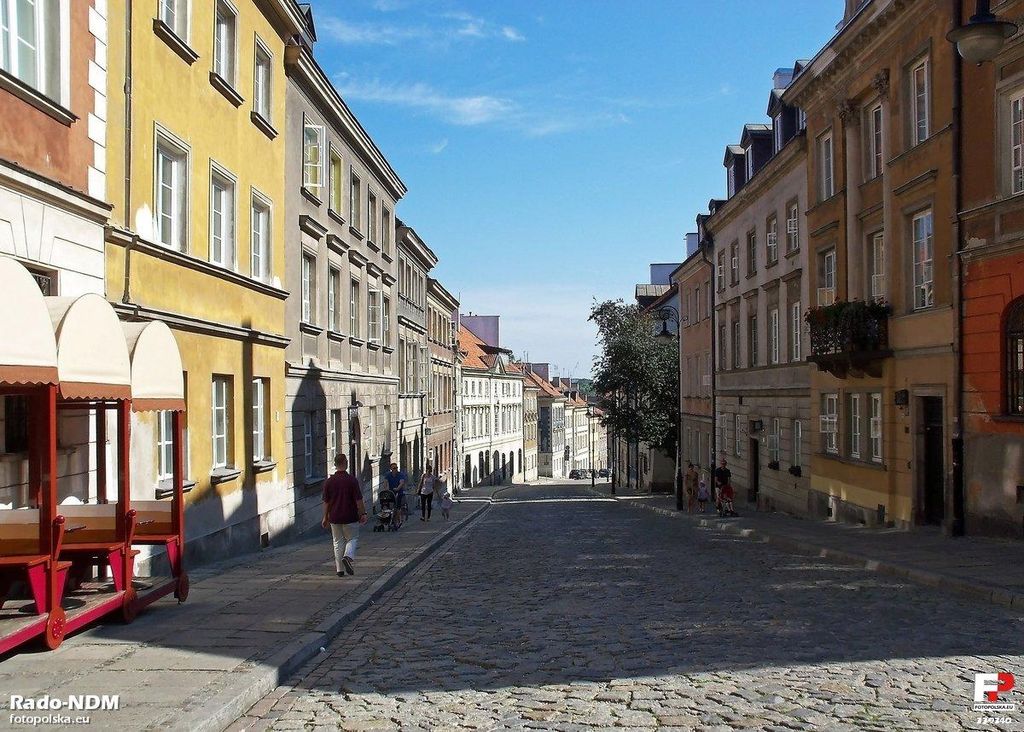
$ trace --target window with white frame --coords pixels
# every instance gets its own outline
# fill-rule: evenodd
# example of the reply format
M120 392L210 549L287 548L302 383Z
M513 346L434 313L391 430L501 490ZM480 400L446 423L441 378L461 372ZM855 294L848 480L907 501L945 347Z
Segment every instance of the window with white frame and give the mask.
M933 273L933 213L929 210L913 216L912 223L913 271L914 291L913 304L915 309L928 308L934 306Z
M328 329L336 332L340 332L340 304L339 299L341 283L341 274L339 269L334 267L329 267L328 284Z
M799 250L799 204L796 202L791 202L787 209L786 229L787 241L787 253L793 252Z
M854 458L860 458L862 446L861 436L861 422L862 418L861 399L861 394L851 394L849 397L849 426L850 456Z
M360 180L354 172L350 172L350 224L357 229L361 229L361 185Z
M26 85L59 102L64 102L62 88L67 60L61 46L62 25L60 0L0 0L0 68Z
M250 260L251 278L265 282L270 279L270 207L268 202L260 196L254 195L252 200L250 224L251 228L251 245Z
M834 158L832 133L829 131L818 138L818 162L819 200L826 200L834 195Z
M817 293L818 307L831 305L835 302L836 296L836 253L835 249L830 249L820 255L820 270L819 274L820 286Z
M756 230L752 230L747 233L747 275L753 275L757 270L757 241Z
M367 241L377 243L377 221L376 216L377 204L377 200L376 196L373 192L368 190L367 195Z
M381 292L377 287L369 286L367 293L368 331L368 341L378 344L381 340Z
M780 450L780 420L774 417L771 421L771 426L769 436L769 457L772 462L778 463L781 457Z
M770 364L778 364L780 361L780 331L779 312L778 308L773 308L769 314L769 338Z
M838 453L838 394L834 393L822 394L821 411L819 418L822 441L822 446L825 452L832 453Z
M302 424L304 467L304 475L307 482L315 477L314 447L313 432L313 413L301 412Z
M881 103L878 103L869 108L867 116L867 145L868 151L866 179L872 179L882 174L883 160L882 138L883 134L883 116Z
M739 283L739 259L738 255L739 247L738 242L734 241L730 246L730 284L734 286Z
M158 454L158 480L165 480L173 477L173 452L174 448L173 437L173 411L165 410L158 413L157 456Z
M270 121L272 100L272 61L270 53L258 40L255 47L254 68L254 85L253 108L255 112L266 120Z
M343 164L341 156L333 147L330 151L330 186L329 209L340 214L342 205L344 185L344 179Z
M210 261L228 269L234 269L235 263L235 181L225 173L215 168L211 173L210 198Z
M381 305L382 335L382 342L385 347L390 346L391 318L391 309L390 300L387 296L382 296Z
M716 280L716 286L718 291L721 292L725 286L725 277L724 273L725 267L724 260L725 262L725 252L723 251L718 253L717 257Z
M188 27L188 0L160 0L159 5L159 19L173 31L181 39L187 41ZM1 5L9 0L0 0Z
M212 418L212 468L220 468L227 467L230 462L231 400L231 377L225 376L213 376L212 381Z
M158 135L157 139L155 179L157 240L163 245L181 252L186 251L186 246L188 227L188 209L187 205L188 185L188 155L186 149L162 135Z
M882 401L880 393L871 393L870 398L869 430L870 452L870 457L873 462L882 462Z
M772 122L774 142L774 152L777 153L781 150L784 144L783 133L783 120L782 113L780 112L772 117Z
M349 335L354 338L360 338L361 330L361 322L360 311L361 307L360 286L360 280L353 278L350 283L350 312Z
M734 416L734 445L735 455L738 457L742 456L742 441L741 439L743 418L739 413Z
M1009 107L1010 119L1010 154L1011 194L1019 194L1024 192L1024 90L1011 98Z
M913 66L910 73L911 107L911 120L912 124L911 137L912 144L916 145L926 140L930 132L930 79L928 58L926 58Z
M329 421L330 437L328 446L331 452L329 459L333 465L333 458L343 453L342 443L343 435L342 410L338 409L334 409L330 411Z
M315 313L315 293L316 261L314 255L303 253L301 259L301 320L305 323L314 323Z
M216 74L233 86L235 82L236 52L236 29L237 19L235 9L225 0L217 0L215 15L215 29L213 69Z
M801 303L797 301L790 306L790 349L792 362L798 362L802 360L802 322Z
M886 296L885 240L883 231L878 231L871 235L871 244L869 252L870 292L872 299L879 302L884 301Z
M793 423L791 465L799 468L802 464L802 434L803 430L802 423L798 420L794 420Z
M307 121L304 125L303 138L303 187L316 197L320 199L323 184L324 135L325 135L324 127Z
M391 212L386 206L381 206L381 248L384 254L390 254L392 238L393 234Z
M777 217L774 213L766 220L766 261L769 265L778 261L778 230Z
M254 378L252 382L252 416L253 420L252 429L252 458L254 462L263 461L267 454L266 444L267 432L267 411L266 406L268 391L268 383L266 379Z

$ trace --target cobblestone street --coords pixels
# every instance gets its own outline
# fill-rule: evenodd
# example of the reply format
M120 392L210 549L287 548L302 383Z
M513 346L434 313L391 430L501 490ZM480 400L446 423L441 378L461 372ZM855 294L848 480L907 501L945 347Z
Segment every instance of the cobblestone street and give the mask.
M1006 698L1019 704L1009 723L981 725L972 707L974 673L1008 671L1024 678L1024 620L1009 610L969 601L876 574L795 555L605 499L592 498L583 486L541 486L503 491L485 515L353 622L330 647L236 722L236 729L578 729L605 728L893 730L898 729L1021 729L1020 690Z

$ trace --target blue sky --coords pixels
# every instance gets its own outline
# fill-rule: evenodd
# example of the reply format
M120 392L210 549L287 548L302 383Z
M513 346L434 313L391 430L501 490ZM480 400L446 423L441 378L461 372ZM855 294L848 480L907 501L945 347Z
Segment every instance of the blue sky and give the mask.
M843 8L842 0L648 0L612 1L320 0L313 4L318 33L317 58L410 189L397 212L441 257L435 275L463 301L463 312L502 315L502 343L521 356L558 365L561 375L587 376L594 351L594 332L586 319L593 298L631 297L634 283L647 281L648 262L682 261L684 232L694 230L694 216L724 192L723 146L737 141L743 123L763 121L774 69L812 55L832 34Z

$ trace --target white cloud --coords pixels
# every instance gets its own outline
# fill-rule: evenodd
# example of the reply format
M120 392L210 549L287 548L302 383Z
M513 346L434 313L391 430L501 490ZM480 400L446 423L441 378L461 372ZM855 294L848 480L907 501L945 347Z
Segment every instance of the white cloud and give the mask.
M436 17L444 21L436 26L415 25L403 26L387 23L365 22L359 23L351 22L335 16L327 16L319 21L321 28L337 42L348 45L398 45L405 42L416 41L437 44L445 44L460 40L476 40L495 39L511 42L526 41L525 37L515 27L508 25L500 26L483 18L462 11L446 13ZM403 6L401 0L377 0L374 7L385 12L398 9Z
M432 154L439 154L444 151L447 147L449 143L448 138L443 138L442 140L429 146L428 151Z
M424 28L406 27L398 27L387 24L369 23L353 23L334 17L327 17L320 21L321 27L335 40L346 45L397 45L406 41L425 38L430 35L430 31Z
M502 26L501 32L503 37L510 41L517 42L521 42L526 40L525 36L520 33L517 29L511 26Z
M408 85L388 85L376 80L368 83L355 83L343 79L339 85L339 90L344 98L390 104L428 112L450 123L463 126L473 126L498 121L514 112L517 106L509 99L488 95L457 96L444 94L423 83Z

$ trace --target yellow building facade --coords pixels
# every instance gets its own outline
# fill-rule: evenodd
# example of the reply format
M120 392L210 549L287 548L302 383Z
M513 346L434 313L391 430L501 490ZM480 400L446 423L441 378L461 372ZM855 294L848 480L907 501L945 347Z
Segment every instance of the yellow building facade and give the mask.
M159 319L171 326L184 361L187 405L186 469L191 484L186 520L189 555L203 559L256 548L288 530L287 511L293 499L285 485L284 399L285 337L284 242L285 142L285 91L284 50L286 40L302 29L301 9L286 0L166 0L143 3L112 0L109 4L106 165L107 199L113 206L106 238L107 296L124 319ZM141 497L161 496L166 473L164 416L158 414L138 417L133 425L133 494Z

